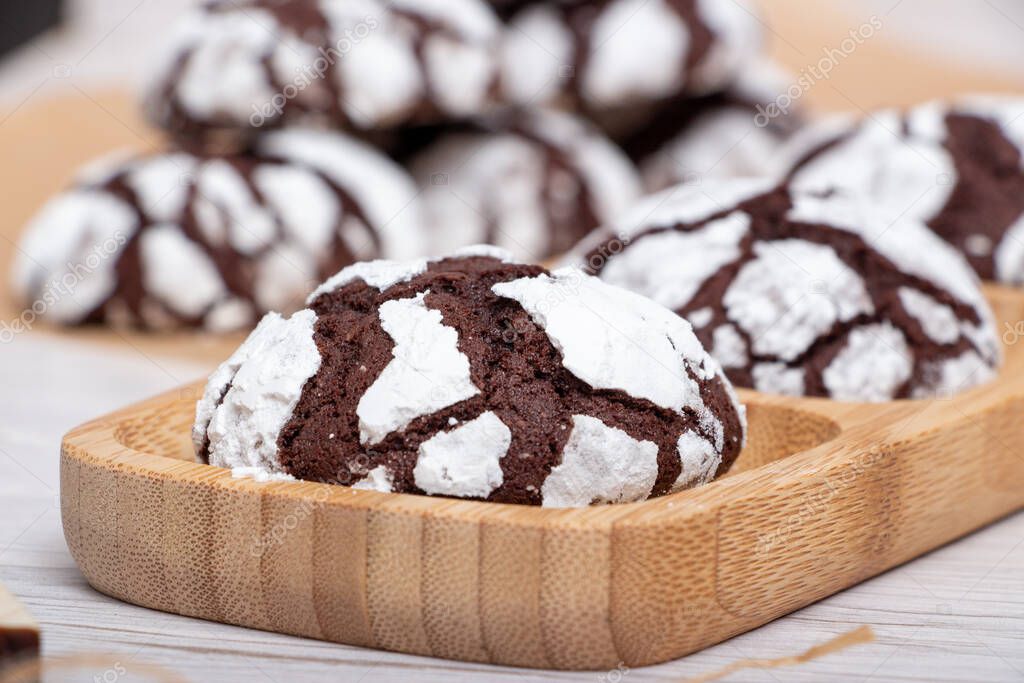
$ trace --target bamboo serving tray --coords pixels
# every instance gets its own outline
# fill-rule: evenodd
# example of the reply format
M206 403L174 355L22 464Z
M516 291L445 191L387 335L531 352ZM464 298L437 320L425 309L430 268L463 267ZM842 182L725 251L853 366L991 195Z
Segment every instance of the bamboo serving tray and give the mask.
M728 476L704 487L640 503L573 510L556 510L377 492L304 482L257 483L193 461L190 432L198 383L80 426L64 438L61 457L62 514L67 545L89 583L103 593L142 606L204 619L355 645L469 661L557 669L603 669L643 666L679 657L742 633L887 570L1024 507L1024 455L1020 451L1024 405L1024 345L1007 333L1006 366L995 382L946 400L860 405L741 392L751 420L749 444ZM1001 331L1013 332L1024 317L1024 292L988 287Z

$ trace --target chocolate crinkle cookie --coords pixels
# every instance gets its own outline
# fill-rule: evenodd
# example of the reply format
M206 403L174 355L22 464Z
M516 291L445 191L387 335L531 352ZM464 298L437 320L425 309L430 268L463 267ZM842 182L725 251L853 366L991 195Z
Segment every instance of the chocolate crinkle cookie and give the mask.
M655 106L626 132L619 134L616 139L625 151L639 166L646 191L654 192L681 183L696 183L704 179L775 176L786 170L779 157L781 148L800 128L806 120L788 92L794 77L770 62L758 62L745 69L728 89L700 97L681 96Z
M102 323L148 329L198 327L213 331L251 329L265 311L294 311L320 280L354 261L383 256L412 257L424 251L414 184L402 169L373 150L340 134L293 129L263 135L253 152L231 156L197 156L178 151L104 162L85 171L75 186L47 203L27 228L14 269L15 288L23 302L45 318L60 324Z
M961 255L912 218L894 221L865 202L834 193L824 195L773 187L769 181L734 180L666 191L640 203L603 234L596 233L572 256L605 281L644 294L691 321L699 338L737 385L772 393L827 397L847 401L886 401L890 399L944 397L990 380L1002 357L993 318L972 271Z
M892 215L915 216L962 253L982 278L1018 285L1024 282L1024 98L996 97L972 97L952 103L932 102L903 113L891 110L874 113L861 121L845 118L827 120L794 137L786 153L791 161L793 187L817 191L838 187L866 196L869 201L886 207Z
M477 115L489 107L496 86L500 21L482 0L214 0L196 10L180 23L148 99L151 119L186 141L218 140L248 135L261 128L311 118L356 131Z
M408 166L421 189L424 223L433 254L445 254L461 247L479 243L495 244L510 251L518 258L537 261L565 252L592 230L627 208L642 193L636 169L624 154L591 125L567 114L551 111L533 110L509 113L438 133L436 140L411 159Z
M290 477L388 492L402 492L558 507L636 501L707 482L728 470L745 442L745 415L722 371L701 346L687 323L650 300L611 286L571 268L549 272L538 266L518 264L494 247L474 247L439 261L365 262L344 269L311 294L308 308L286 318L270 313L235 354L213 374L198 405L193 440L200 460L261 479Z
M515 104L553 104L592 113L634 108L681 94L700 95L725 88L760 46L760 26L754 10L743 0L599 0L581 3L542 2L529 5L510 18L503 45L501 84L504 99Z

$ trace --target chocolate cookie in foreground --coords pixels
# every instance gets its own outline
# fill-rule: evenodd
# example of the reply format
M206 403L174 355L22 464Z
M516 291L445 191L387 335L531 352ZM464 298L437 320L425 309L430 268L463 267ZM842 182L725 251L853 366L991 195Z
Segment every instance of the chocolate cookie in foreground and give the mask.
M190 326L215 331L250 329L267 310L295 311L320 280L353 261L384 256L411 257L423 254L415 186L403 170L375 151L340 134L293 129L263 135L253 153L229 156L197 156L178 151L131 158L87 170L74 187L51 200L28 226L14 269L15 290L32 315L61 324L101 323L156 330Z
M835 119L815 125L793 139L786 154L792 161L792 183L794 187L816 191L839 187L866 196L871 202L888 207L890 214L915 216L961 252L983 279L1018 285L1024 283L1024 98L974 97L951 103L932 102L902 113L894 111L875 112L862 121Z
M886 401L890 399L944 397L990 380L1002 358L991 312L972 271L960 255L921 224L911 219L896 220L865 203L835 193L825 196L774 187L767 180L704 183L698 188L681 187L653 196L637 205L609 230L594 234L573 256L606 282L644 294L688 319L701 339L735 384L771 393L827 397L847 401Z
M420 189L425 227L433 254L445 254L462 247L479 243L495 244L510 251L518 258L535 262L565 252L589 232L627 208L642 193L635 168L623 153L591 125L567 114L552 111L530 110L509 113L438 133L435 141L410 159L408 166Z
M737 80L726 90L701 97L680 97L656 105L629 130L615 138L624 150L639 166L646 191L655 192L677 184L698 182L704 179L775 176L787 170L780 160L780 150L786 142L804 123L804 117L788 92L796 78L768 62L759 62L744 69Z
M262 128L314 119L351 130L371 130L482 114L492 103L497 74L500 21L482 0L365 0L359 3L334 0L213 0L192 12L176 26L171 46L147 99L151 119L185 142L201 146L211 140L244 138Z
M340 272L311 295L308 308L286 318L269 314L236 353L213 374L199 403L193 437L200 460L259 478L291 477L389 492L413 493L557 507L636 501L704 483L727 471L745 443L745 416L720 368L703 349L686 322L647 299L603 283L572 268L549 273L541 267L515 263L497 249L477 246L440 261L359 263Z
M510 18L502 51L501 89L506 102L518 105L552 105L592 114L628 110L682 94L701 95L724 89L759 48L761 26L752 7L744 0L601 0L581 3L540 2L529 5Z

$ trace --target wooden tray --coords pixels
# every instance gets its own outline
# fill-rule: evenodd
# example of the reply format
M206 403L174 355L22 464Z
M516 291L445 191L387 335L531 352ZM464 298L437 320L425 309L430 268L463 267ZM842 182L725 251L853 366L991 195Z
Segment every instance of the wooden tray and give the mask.
M302 482L260 484L193 461L189 433L200 385L189 386L78 427L64 438L61 462L62 511L67 542L83 574L97 590L138 605L200 618L343 643L462 660L558 669L604 669L642 666L676 658L742 633L920 555L1024 506L1024 458L1019 451L1024 410L1024 347L1007 335L1007 364L996 382L948 400L858 405L742 393L750 416L750 443L728 477L701 488L640 503L575 510L554 510L375 492ZM987 289L1002 330L1024 319L1024 293L992 287Z

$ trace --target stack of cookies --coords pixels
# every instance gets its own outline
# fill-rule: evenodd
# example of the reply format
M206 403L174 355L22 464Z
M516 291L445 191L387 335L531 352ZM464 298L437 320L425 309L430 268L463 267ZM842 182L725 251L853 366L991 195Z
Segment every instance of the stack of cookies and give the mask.
M216 331L251 329L265 312L295 310L317 283L349 263L370 259L439 256L478 242L497 245L530 262L563 254L595 228L627 209L649 187L664 187L695 172L759 172L787 126L753 127L748 112L784 80L756 60L760 25L751 6L710 0L633 0L505 2L474 0L211 0L181 18L141 100L149 119L168 134L168 152L103 160L83 170L75 186L45 207L27 231L15 283L26 302L40 299L67 266L93 257L97 244L104 245L98 262L70 296L48 308L49 319L64 324L103 323L153 330L187 327Z
M745 413L732 384L764 392L859 402L942 398L989 381L1001 363L1001 346L978 277L1024 284L1024 101L980 98L814 123L791 111L791 79L760 55L760 20L742 0L329 0L211 0L183 19L144 99L149 118L168 134L167 152L92 164L74 187L45 206L24 239L15 281L28 301L44 296L50 282L84 260L75 294L48 306L50 319L66 324L101 323L153 330L186 327L217 331L257 329L212 376L197 409L193 440L200 461L261 479L299 478L369 489L559 507L635 501L706 483L727 471L746 441ZM559 260L553 272L535 264Z

